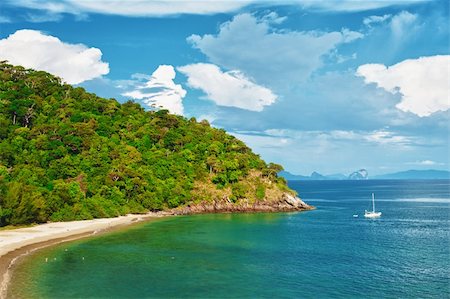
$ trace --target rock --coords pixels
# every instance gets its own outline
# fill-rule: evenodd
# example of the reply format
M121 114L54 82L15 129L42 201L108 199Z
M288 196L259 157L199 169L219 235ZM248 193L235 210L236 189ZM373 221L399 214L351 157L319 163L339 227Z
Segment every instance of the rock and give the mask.
M348 179L351 180L367 180L368 178L368 171L365 169L361 169L359 170L354 172L349 175Z
M287 203L295 208L305 209L309 208L309 206L299 198L287 193L284 193L283 196L284 199L286 203Z
M308 205L299 198L288 193L284 193L280 198L273 200L258 201L250 205L247 199L243 199L236 203L233 203L226 198L215 200L212 202L204 202L197 204L191 204L187 206L174 209L171 213L178 215L198 214L209 213L229 213L252 212L279 212L298 211L315 209L313 207Z

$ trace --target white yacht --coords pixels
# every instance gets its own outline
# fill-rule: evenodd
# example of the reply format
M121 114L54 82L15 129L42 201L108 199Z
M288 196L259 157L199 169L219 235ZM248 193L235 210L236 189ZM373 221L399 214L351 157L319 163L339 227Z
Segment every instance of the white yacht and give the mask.
M372 193L372 203L373 207L372 211L369 211L365 210L365 212L364 216L368 218L373 218L380 217L382 213L380 212L376 212L375 210L375 206L374 193Z

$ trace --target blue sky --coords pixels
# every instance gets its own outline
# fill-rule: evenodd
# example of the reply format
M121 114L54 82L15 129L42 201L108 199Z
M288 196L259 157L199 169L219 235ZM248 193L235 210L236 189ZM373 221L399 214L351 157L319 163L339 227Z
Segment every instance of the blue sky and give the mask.
M291 173L308 174L315 170L323 174L342 173L346 174L365 167L371 175L411 169L449 169L450 43L449 5L447 1L308 1L304 0L288 1L118 1L110 0L88 1L65 1L7 0L0 3L0 59L56 74L69 83L79 85L104 97L113 97L121 101L132 99L149 109L164 107L177 114L209 120L213 126L222 128L244 141L266 160L280 163Z

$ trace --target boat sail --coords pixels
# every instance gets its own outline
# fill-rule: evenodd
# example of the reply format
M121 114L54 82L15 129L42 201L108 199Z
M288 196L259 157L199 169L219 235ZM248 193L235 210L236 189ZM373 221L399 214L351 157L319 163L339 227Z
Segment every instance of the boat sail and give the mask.
M368 218L373 218L380 217L382 213L380 212L376 212L375 210L375 206L374 193L372 193L372 203L373 207L372 211L369 211L365 210L365 212L364 216Z

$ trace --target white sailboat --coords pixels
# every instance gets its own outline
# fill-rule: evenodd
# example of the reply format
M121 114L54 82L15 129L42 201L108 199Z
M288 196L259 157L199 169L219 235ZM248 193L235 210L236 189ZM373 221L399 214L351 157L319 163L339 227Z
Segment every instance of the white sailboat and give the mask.
M380 217L382 213L380 212L376 212L375 210L375 206L374 193L372 193L372 199L373 209L374 210L370 211L365 210L365 212L364 216L368 218L373 218Z

